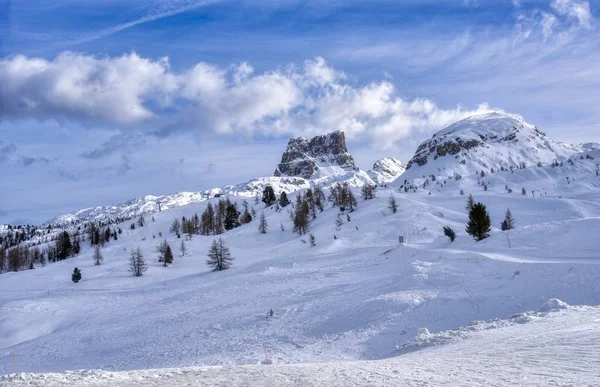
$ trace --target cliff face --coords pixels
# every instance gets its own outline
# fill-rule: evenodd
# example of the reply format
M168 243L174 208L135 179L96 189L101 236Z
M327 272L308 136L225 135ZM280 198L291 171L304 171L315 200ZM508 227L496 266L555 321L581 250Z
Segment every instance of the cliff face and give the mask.
M351 170L356 169L353 158L348 151L346 145L344 132L340 131L336 131L328 134L314 137L309 140L303 137L296 137L289 140L287 147L282 156L281 161L274 172L274 176L298 176L307 179L311 178L318 172L320 167L339 167L343 169Z

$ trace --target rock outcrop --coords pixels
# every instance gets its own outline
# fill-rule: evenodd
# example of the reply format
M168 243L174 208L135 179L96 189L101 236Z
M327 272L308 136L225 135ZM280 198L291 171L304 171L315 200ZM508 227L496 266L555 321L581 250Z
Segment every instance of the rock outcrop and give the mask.
M303 137L296 137L289 140L287 147L281 158L281 162L277 167L273 176L296 176L308 179L314 177L320 168L333 166L341 168L345 170L352 170L356 169L353 158L348 151L346 145L344 132L340 131L336 131L328 134L314 137L309 140Z

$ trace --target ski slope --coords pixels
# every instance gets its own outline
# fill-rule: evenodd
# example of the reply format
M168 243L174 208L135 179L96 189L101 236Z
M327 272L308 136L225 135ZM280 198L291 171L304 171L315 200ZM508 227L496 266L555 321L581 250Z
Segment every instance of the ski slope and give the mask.
M266 214L270 229L265 236L258 233L256 220L222 235L236 259L230 271L213 272L205 265L206 253L214 237L196 236L186 244L190 252L165 269L157 260L156 248L161 231L176 252L181 241L167 232L174 218L202 212L208 201L195 202L154 213L155 221L130 231L131 220L121 225L124 233L103 248L104 265L94 267L87 243L79 256L32 270L0 275L0 375L11 372L13 353L17 372L38 373L101 369L70 374L5 376L0 382L50 385L118 382L153 385L172 379L182 384L205 376L216 386L230 379L241 385L251 373L259 386L265 378L283 384L306 380L306 384L366 385L366 378L387 386L391 382L418 384L425 380L434 385L464 380L466 384L598 384L582 362L593 368L598 355L595 336L597 308L575 307L547 316L529 315L527 324L509 323L498 329L456 335L446 333L472 322L501 318L537 309L547 300L557 298L571 305L600 305L600 257L597 235L600 225L600 179L595 174L595 161L577 159L573 166L531 168L486 175L487 192L477 182L477 176L467 175L404 194L393 184L378 190L376 199L362 201L337 230L334 223L338 210L329 206L310 225L317 244L311 248L307 236L295 236L287 209L278 212L259 203L252 206ZM476 243L463 231L467 218L464 204L469 193L489 207L493 228L490 238ZM151 267L142 278L133 278L128 271L129 251L139 245ZM517 228L507 233L498 230L507 208L512 210ZM442 226L453 227L459 238L452 244L442 233ZM83 280L76 285L69 279L75 265L82 270ZM263 361L265 344L274 367L251 367ZM393 215L386 205L392 193L398 202L399 211ZM245 366L232 368L207 368L181 369L202 366ZM177 368L177 370L137 371L132 370ZM241 202L245 197L232 195L230 199ZM511 355L524 352L523 359ZM552 342L556 349L545 351ZM519 194L523 186L528 195Z
M569 307L556 301L545 304L541 312L524 313L508 319L479 322L463 328L434 335L424 332L420 337L423 349L385 360L331 363L315 363L291 365L266 365L215 367L199 367L112 372L92 370L45 374L22 374L0 377L0 386L14 387L37 386L55 387L70 386L125 386L156 387L168 385L237 386L359 386L456 386L477 385L496 386L519 385L537 386L560 385L592 386L600 384L600 374L596 371L600 365L600 340L597 327L600 322L600 309L593 307Z

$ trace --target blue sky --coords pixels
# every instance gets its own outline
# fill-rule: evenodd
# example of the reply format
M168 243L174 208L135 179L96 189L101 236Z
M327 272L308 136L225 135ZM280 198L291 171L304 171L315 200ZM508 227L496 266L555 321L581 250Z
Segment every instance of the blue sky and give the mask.
M418 144L446 125L471 114L497 109L519 114L557 140L572 142L600 141L600 35L597 28L598 1L575 0L339 1L196 1L0 0L0 171L4 177L1 183L0 222L39 222L66 211L125 200L137 196L209 188L271 174L290 135L314 135L343 128L349 137L349 146L360 167L367 169L378 157L395 156L406 162Z

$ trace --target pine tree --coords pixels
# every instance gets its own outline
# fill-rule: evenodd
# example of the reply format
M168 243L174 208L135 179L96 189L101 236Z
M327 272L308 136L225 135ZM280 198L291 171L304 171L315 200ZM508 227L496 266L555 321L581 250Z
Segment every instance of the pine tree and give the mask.
M142 227L145 226L146 223L145 218L143 214L140 214L140 215L137 222L138 226Z
M136 249L131 251L130 256L130 266L129 270L133 276L138 277L143 276L143 274L147 269L148 267L141 251L139 247Z
M501 228L503 231L507 231L513 229L514 227L514 219L510 210L508 208L505 214L505 218L502 222L501 224Z
M317 246L316 245L316 243L315 236L311 233L309 237L309 239L311 247Z
M480 241L488 237L491 229L491 222L488 212L487 214L486 206L479 202L475 203L469 213L469 220L467 224L466 231L468 234L473 236L476 241Z
M453 229L447 226L446 225L443 229L444 235L448 237L452 243L453 242L455 241L456 235Z
M74 283L78 283L82 278L82 275L80 270L76 267L75 268L72 274L72 280Z
M229 249L221 237L217 240L213 240L211 246L207 255L209 259L205 262L215 271L220 271L228 269L231 265L234 258L232 257Z
M273 188L270 186L266 186L263 191L262 200L264 204L268 207L272 205L276 200L276 197Z
M391 213L396 213L398 209L397 203L395 198L393 194L391 194L389 199L388 202L388 208L393 212Z
M102 264L103 262L103 258L100 245L95 245L93 254L92 258L93 258L94 265L96 265L97 266Z
M264 210L261 214L259 223L258 228L259 232L262 234L266 234L268 229L268 225L264 212Z
M62 231L64 232L58 234L58 237L56 242L57 256L57 260L63 260L67 258L71 255L72 250L72 246L69 234L67 231Z
M225 230L230 230L240 226L239 218L241 213L237 210L237 206L233 203L228 203L226 207L226 212L224 222L224 226Z
M283 208L290 204L290 202L287 195L285 191L283 191L280 196L279 201L279 205Z
M308 231L309 225L309 218L310 210L308 202L303 198L301 194L298 194L296 206L294 215L293 220L294 228L294 232L300 235L304 234Z
M180 250L182 258L184 256L185 256L188 250L186 245L183 239L182 238L180 245Z
M527 193L525 188L522 188L522 192L521 190L522 195L526 195Z
M465 208L467 212L470 212L473 207L475 202L473 197L471 193L468 197Z
M167 244L166 243L165 251L163 257L163 266L166 267L167 267L168 264L172 264L174 259L174 257L171 249L169 245Z

